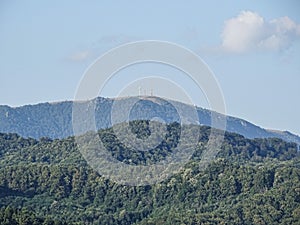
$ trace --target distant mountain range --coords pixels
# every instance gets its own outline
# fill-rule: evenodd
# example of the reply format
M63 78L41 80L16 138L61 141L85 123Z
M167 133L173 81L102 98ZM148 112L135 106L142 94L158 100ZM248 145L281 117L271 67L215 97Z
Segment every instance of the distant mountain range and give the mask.
M27 105L15 108L7 106L0 106L0 132L5 133L16 133L24 137L30 137L38 139L42 137L48 137L54 139L59 139L74 135L72 123L72 119L73 101L65 101L54 103L42 103L34 105ZM174 106L186 110L193 109L193 106L183 103L152 96L140 96L138 97L130 97L114 99L98 97L90 101L76 102L83 116L95 111L94 117L97 129L106 128L112 126L111 117L112 106L116 103L123 108L127 108L133 101L134 103L129 114L129 120L147 119L158 118L168 123L177 121L180 122L180 116ZM281 131L267 130L242 119L229 116L225 117L227 122L226 131L237 133L249 138L261 138L276 137L289 142L294 142L300 145L300 137L287 131ZM202 125L213 126L212 122L212 115L223 115L196 106L199 121L192 120L188 123L200 123ZM84 124L84 117L81 122ZM120 110L120 114L124 113Z

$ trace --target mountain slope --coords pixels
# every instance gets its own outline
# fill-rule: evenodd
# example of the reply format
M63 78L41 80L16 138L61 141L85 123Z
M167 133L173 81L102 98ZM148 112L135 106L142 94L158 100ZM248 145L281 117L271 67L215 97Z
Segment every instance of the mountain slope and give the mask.
M73 101L66 101L55 103L43 103L35 105L30 105L14 108L7 106L0 106L0 132L9 133L17 133L24 137L42 138L40 137L61 138L73 135L72 118L72 113ZM150 119L154 117L158 117L168 123L173 122L179 122L180 118L173 105L174 103L180 108L187 110L188 108L192 109L192 106L182 103L164 99L157 97L143 96L145 97L132 97L116 99L104 98L99 97L90 101L82 103L82 110L95 110L96 129L106 128L111 126L111 111L113 104L117 102L121 105L127 106L131 101L137 101L130 113L130 120L145 119ZM289 132L280 132L270 131L238 118L228 116L226 130L240 134L248 138L258 138L277 137L290 142L294 142L300 145L300 137ZM203 108L197 107L197 111L200 123L203 125L212 126L211 119L212 112ZM188 121L195 124L198 121Z
M127 186L111 181L92 170L83 158L76 145L74 136L60 140L51 140L44 137L38 141L33 139L25 139L15 134L0 134L0 224L140 224L232 224L236 225L259 224L299 224L300 212L300 167L299 154L295 144L285 142L279 139L247 139L238 134L226 133L220 153L204 170L200 163L210 129L202 125L199 132L204 135L189 162L177 173L159 183L143 186ZM121 149L120 154L110 147L113 157L118 158L123 157L125 164L128 155L133 160L136 155L130 149ZM99 135L109 137L113 131L109 129L99 130ZM144 157L136 157L135 164L139 164L148 159ZM152 156L160 154L164 148L159 148ZM118 142L108 139L110 144L118 146ZM173 150L171 141L167 149ZM174 125L171 129L178 129Z

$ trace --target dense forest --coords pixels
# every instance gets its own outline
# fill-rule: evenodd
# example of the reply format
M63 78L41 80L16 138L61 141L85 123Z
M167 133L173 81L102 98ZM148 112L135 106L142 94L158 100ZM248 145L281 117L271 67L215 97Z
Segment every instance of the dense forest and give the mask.
M220 151L214 160L204 169L200 167L201 156L206 147L210 131L209 127L201 126L198 145L189 162L179 172L163 181L152 185L138 186L127 186L116 183L100 175L91 168L83 158L77 147L74 137L59 139L42 138L38 140L30 138L23 138L16 134L0 134L0 224L136 224L299 224L300 218L300 159L297 145L276 138L262 139L247 139L240 135L232 133L226 133ZM158 147L148 152L134 152L130 151L118 141L112 128L99 130L98 134L106 147L116 159L129 164L151 164L166 157L178 143L181 127L177 122L167 125L168 134ZM133 121L130 125L134 133L142 139L149 135L149 121Z

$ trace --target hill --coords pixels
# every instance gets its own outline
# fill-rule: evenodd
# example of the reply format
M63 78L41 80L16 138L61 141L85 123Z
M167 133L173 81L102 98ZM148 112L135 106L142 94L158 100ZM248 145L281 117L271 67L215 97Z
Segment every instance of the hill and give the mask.
M23 138L16 134L0 134L0 224L182 224L298 224L300 217L300 165L299 154L296 144L286 142L277 138L261 139L247 139L240 135L232 133L226 133L222 147L216 158L205 168L201 168L200 163L208 138L210 127L201 126L199 140L197 147L189 162L177 173L159 183L142 186L125 186L109 180L93 171L82 157L75 143L75 137L69 137L63 140L44 138L37 140L30 138ZM159 146L146 154L142 152L133 152L121 145L113 136L113 128L101 129L98 134L106 144L113 157L125 163L135 165L155 162L173 151L177 138L178 123L170 123L168 127L169 132L173 134L172 138L166 137L164 144ZM139 134L147 135L147 129L141 129L148 121L134 121L133 127Z
M30 105L14 108L7 106L0 106L0 132L7 133L16 133L24 137L30 137L38 139L42 137L59 138L65 138L74 135L72 124L72 113L73 101L65 101L67 102L47 103L43 103L35 105ZM82 110L95 110L96 129L108 128L112 125L111 118L111 112L113 104L117 103L125 107L133 101L137 101L132 109L129 120L150 119L156 116L167 123L175 122L179 122L180 118L173 106L174 103L180 108L185 110L192 109L192 106L182 103L151 96L145 96L143 97L131 97L118 99L102 98L101 97L88 101L82 103ZM226 119L227 123L226 130L230 132L238 133L248 138L260 138L277 137L289 142L294 142L300 145L300 137L289 132L278 132L270 131L238 118L227 116ZM199 124L209 126L213 126L211 121L212 115L223 116L211 111L197 107L198 121L191 120L190 123Z

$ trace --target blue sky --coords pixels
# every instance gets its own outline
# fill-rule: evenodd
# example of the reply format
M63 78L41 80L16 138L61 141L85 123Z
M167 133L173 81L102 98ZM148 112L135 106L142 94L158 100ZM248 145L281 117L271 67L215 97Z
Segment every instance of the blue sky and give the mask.
M215 75L223 91L228 114L242 118L266 128L288 130L300 135L300 106L299 102L300 90L300 3L296 0L274 1L198 1L121 1L19 1L1 0L0 6L0 104L14 106L49 101L69 100L74 98L77 88L85 70L95 59L108 50L121 44L134 41L153 39L177 43L197 53L208 65ZM163 75L167 78L176 81L170 73L177 73L168 68L146 65L128 69L127 74L132 73L148 75ZM120 72L119 78L111 81L110 88L106 88L104 96L115 96L122 88L120 84L132 82L130 76L122 76ZM203 97L192 89L187 90L197 105L209 108ZM184 89L189 89L188 81L180 83ZM154 88L154 94L160 92Z

